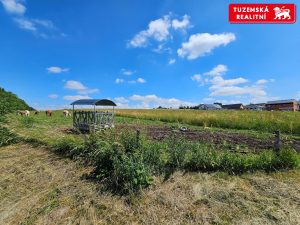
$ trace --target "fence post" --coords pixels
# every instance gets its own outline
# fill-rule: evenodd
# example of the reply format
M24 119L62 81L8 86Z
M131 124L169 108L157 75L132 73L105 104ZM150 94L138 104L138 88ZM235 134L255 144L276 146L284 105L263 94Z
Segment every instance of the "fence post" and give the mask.
M276 131L274 132L275 136L274 149L276 152L279 152L281 148L282 144L281 139L281 133L280 131Z
M140 143L140 130L136 130L136 146L139 147Z

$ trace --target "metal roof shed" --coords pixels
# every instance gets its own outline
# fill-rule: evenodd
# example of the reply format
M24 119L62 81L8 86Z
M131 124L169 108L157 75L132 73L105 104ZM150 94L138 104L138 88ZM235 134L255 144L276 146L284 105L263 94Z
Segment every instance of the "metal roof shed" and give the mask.
M94 131L98 129L111 128L115 127L114 126L114 107L117 106L113 101L106 99L80 99L70 104L73 105L73 126L81 131ZM74 109L76 105L94 106L94 111L82 110L80 111ZM96 106L108 106L113 107L113 108L112 112L96 111Z

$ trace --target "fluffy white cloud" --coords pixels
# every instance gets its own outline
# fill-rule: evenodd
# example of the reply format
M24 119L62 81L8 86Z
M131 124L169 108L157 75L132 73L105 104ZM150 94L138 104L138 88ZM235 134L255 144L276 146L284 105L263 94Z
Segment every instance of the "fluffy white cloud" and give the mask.
M52 21L48 20L34 19L30 20L33 21L31 22L37 25L42 26L49 29L55 29L55 27Z
M124 97L117 97L113 99L117 102L123 103L127 103L130 101L128 100Z
M66 95L68 96L64 96L63 99L66 100L71 101L75 101L81 99L91 99L91 97L87 95Z
M58 95L56 94L49 94L48 97L52 99L54 99L58 98Z
M146 80L142 78L138 78L136 81L138 82L136 83L146 83Z
M46 39L58 36L52 31L57 30L52 21L48 20L37 19L29 18L25 16L26 8L24 4L27 0L0 0L6 11L12 14L15 14L19 17L13 17L13 20L20 29L23 29L32 32L36 37L40 37ZM59 37L63 37L62 33L60 31Z
M187 28L191 26L190 23L190 17L188 15L184 15L182 20L181 21L177 19L173 19L172 22L172 26L175 30L182 29L180 30L185 30Z
M30 31L36 36L41 37L46 39L49 38L49 35L45 33L49 32L49 30L52 30L56 29L52 21L48 20L33 19L29 19L25 17L18 17L20 18L15 18L13 19L19 28Z
M146 80L142 78L137 78L139 79L129 81L127 82L132 84L139 83L146 83Z
M248 94L252 96L258 96L263 97L261 96L266 96L267 94L261 87L253 86L237 87L239 86L223 86L225 87L211 88L212 92L210 95L211 96L226 96L239 95L243 95Z
M47 73L50 73L57 74L65 72L68 72L69 70L69 68L63 68L55 66L51 66L53 67L49 67L45 69L49 72Z
M85 90L88 88L84 86L81 82L72 80L70 80L66 82L65 87L67 89L76 90L83 91L81 90Z
M99 92L99 89L95 88L91 89L89 89L79 90L78 93L81 94L91 94Z
M148 24L148 28L145 30L143 30L138 33L128 42L127 46L135 48L140 47L145 47L149 44L149 40L155 40L159 42L163 42L167 40L171 37L172 37L171 33L172 29L175 30L184 30L190 27L191 27L190 22L190 18L188 15L184 15L182 19L183 20L175 19L171 20L171 15L166 15L161 18L152 21ZM170 51L170 49L168 48L164 48L163 45L159 45L158 48L152 50L159 53L160 53L164 51Z
M25 18L15 18L14 20L16 24L17 24L19 28L35 32L36 30L37 32L37 28L36 26L33 22Z
M223 103L231 101L237 102L241 102L242 100L252 102L264 102L264 100L277 99L277 97L268 96L264 84L269 80L262 79L253 84L244 85L249 82L246 78L240 77L232 79L225 79L224 76L228 70L227 66L220 64L212 69L212 70L203 74L209 76L203 80L200 74L197 74L192 77L193 81L200 82L203 84L209 84L210 94L208 98L204 98L205 102L223 102ZM216 100L215 96L216 97L227 97L230 96L236 98L236 99L227 100L229 99L221 100Z
M133 95L128 98L132 101L139 102L139 103L140 104L135 107L142 108L149 108L161 106L166 107L178 108L181 105L194 105L194 103L184 101L174 98L162 98L153 94L151 95L147 95L143 96L139 95Z
M226 86L232 86L240 84L246 83L249 81L246 79L241 77L234 79L227 79L227 80L220 76L218 76L214 77L211 81L211 82L213 85L212 87L213 89Z
M191 35L188 42L182 43L182 47L177 51L178 55L183 58L186 57L190 60L200 57L212 52L213 49L220 46L225 46L236 39L235 35L232 33L214 34L204 33L201 33L197 34Z
M9 13L17 14L19 15L23 15L25 13L26 9L26 7L20 2L24 2L21 0L22 1L18 0L0 0L0 1L3 5L4 9Z
M118 77L115 81L116 84L120 84L125 82L124 79L119 78Z
M134 71L127 69L123 69L125 68L121 69L121 73L124 75L130 76L131 75L137 72L135 71Z
M265 79L261 79L257 81L256 84L259 85L263 85L269 82L269 81Z
M203 80L200 74L196 74L194 75L190 78L194 81L199 82L197 83L202 83L203 81Z
M169 16L163 16L165 17L150 22L147 30L144 30L140 32L136 35L134 37L131 41L130 39L129 46L132 47L144 47L147 45L149 37L150 38L152 38L158 41L163 41L169 38L169 29L171 25L170 21Z
M176 63L176 59L172 58L174 59L169 59L169 60L168 64L171 65Z
M218 65L211 70L211 71L204 73L204 75L213 76L221 76L227 72L228 70L227 66L222 64L220 64Z
M78 81L70 80L66 82L64 87L67 89L72 90L74 90L78 92L79 94L84 95L91 94L99 92L99 89L95 88L90 89L90 88L87 87L80 82Z

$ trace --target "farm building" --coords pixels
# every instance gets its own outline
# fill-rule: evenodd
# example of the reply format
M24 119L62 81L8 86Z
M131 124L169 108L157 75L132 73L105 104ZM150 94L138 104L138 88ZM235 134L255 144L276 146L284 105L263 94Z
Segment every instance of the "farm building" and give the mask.
M87 132L95 131L99 129L108 128L113 128L114 126L114 108L116 105L113 101L105 99L82 99L76 101L70 104L73 106L73 127L81 131L89 131ZM93 106L93 110L77 110L76 111L75 106ZM96 108L98 106L112 107L112 110L110 111L107 109L99 111L98 112Z
M244 110L245 108L246 107L242 104L231 104L229 105L222 105L223 110L224 109L231 110Z
M266 103L266 109L269 111L298 111L299 109L299 103L294 99L290 99L288 100L270 101Z
M199 109L202 110L222 110L222 107L220 105L216 104L201 104L200 106L199 104Z
M265 104L249 104L251 105L247 105L245 108L248 110L261 111L266 110Z

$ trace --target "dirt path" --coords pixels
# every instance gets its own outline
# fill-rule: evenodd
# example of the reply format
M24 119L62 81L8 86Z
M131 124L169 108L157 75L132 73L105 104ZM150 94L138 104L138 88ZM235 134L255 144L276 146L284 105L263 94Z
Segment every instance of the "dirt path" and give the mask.
M187 174L175 173L168 181L162 182L158 179L150 189L146 190L139 196L130 196L126 197L112 196L108 193L99 193L98 189L99 185L82 179L82 175L89 172L90 168L84 168L72 161L60 158L46 150L34 148L27 145L14 145L0 148L0 224L115 224L228 224L300 224L300 171L298 170L267 175L263 173L250 174L241 176L232 176L222 173L207 174L203 173L191 173Z

